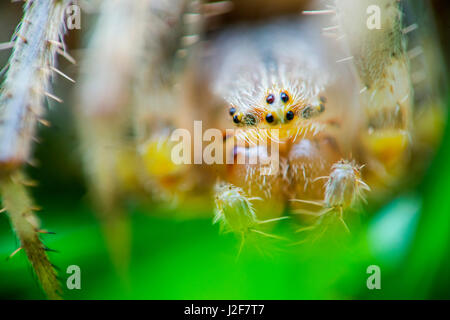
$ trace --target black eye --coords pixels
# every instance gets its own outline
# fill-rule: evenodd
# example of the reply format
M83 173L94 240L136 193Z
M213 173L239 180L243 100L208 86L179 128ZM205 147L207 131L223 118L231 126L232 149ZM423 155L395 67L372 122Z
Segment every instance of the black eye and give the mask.
M294 117L294 112L292 111L288 111L286 114L286 119L288 120L292 120Z
M234 115L233 120L233 122L237 124L240 123L240 120L238 115Z
M274 121L274 117L273 115L269 113L269 114L266 115L266 120L268 123L272 123Z
M275 99L275 96L273 94L269 94L266 99L266 101L269 105L270 104L274 103Z
M281 100L285 103L289 101L289 97L288 94L287 94L284 92L282 92L280 96Z
M230 115L234 115L236 111L236 110L233 106L231 109L230 107L229 113Z

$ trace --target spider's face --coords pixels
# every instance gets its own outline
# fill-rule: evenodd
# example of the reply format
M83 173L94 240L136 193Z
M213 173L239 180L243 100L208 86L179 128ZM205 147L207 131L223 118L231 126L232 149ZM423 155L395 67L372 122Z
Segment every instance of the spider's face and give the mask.
M322 114L325 110L326 99L322 96L316 97L312 99L308 99L292 90L288 90L274 86L260 94L258 98L250 99L251 103L236 105L232 104L229 109L231 120L236 126L246 129L279 129L280 138L285 139L297 134L299 130L311 127L318 116Z

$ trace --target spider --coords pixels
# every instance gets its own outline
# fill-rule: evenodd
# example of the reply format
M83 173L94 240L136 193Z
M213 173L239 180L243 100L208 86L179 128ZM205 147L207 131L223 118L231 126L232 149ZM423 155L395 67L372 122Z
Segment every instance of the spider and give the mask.
M79 131L80 149L91 195L118 265L126 260L126 249L115 240L118 233L125 235L128 227L123 201L133 193L164 207L176 206L182 212L216 211L213 222L220 223L223 230L236 233L242 240L250 235L283 239L270 231L274 224L287 218L300 231L313 219L313 228L325 216L334 218L347 231L351 230L345 221L348 213L366 199L383 197L408 180L408 171L425 166L426 157L439 141L443 110L439 87L442 80L435 67L441 62L434 38L422 47L426 25L417 30L414 14L423 3L392 0L305 0L276 2L243 0L219 2L146 0L141 1L109 0L99 2L97 21L82 59L76 93L74 117ZM0 98L0 186L4 207L44 289L51 298L60 297L56 277L39 237L43 231L33 211L35 207L25 188L29 183L20 168L32 162L32 143L37 131L37 123L48 124L44 119L44 98L61 101L50 89L54 74L73 80L57 69L56 55L75 63L64 43L64 11L74 1L30 0L25 3L24 17L11 42L0 46L13 49ZM219 129L222 134L214 136L214 142L223 147L223 156L233 159L246 158L247 162L198 163L194 152L190 153L191 164L174 164L172 132L180 127L195 134L194 121L201 121L203 130ZM276 150L277 166L268 168L259 162L272 156L270 150Z

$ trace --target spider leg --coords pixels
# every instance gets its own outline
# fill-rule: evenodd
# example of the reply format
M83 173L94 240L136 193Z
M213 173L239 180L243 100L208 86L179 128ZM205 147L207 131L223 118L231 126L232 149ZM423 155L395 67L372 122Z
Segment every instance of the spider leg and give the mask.
M379 175L380 170L371 165L376 161L382 165L388 176L397 177L404 173L404 163L410 149L414 98L412 79L409 68L411 57L406 48L406 38L402 25L403 15L400 2L395 0L364 0L360 1L342 0L335 0L337 25L341 34L345 35L341 42L349 49L351 59L343 63L350 63L356 68L361 87L359 102L367 126L363 126L359 135L362 147L363 161L368 164L368 171L371 184L377 184L384 185L390 182Z
M266 166L262 164L267 158L267 146L263 145L255 146L243 146L239 145L235 148L228 147L230 152L234 155L234 163L230 168L226 176L226 180L236 186L241 188L252 202L259 225L264 225L287 218L282 216L284 208L284 193L285 183L282 176L282 170L274 171L268 171ZM245 161L240 162L240 159L245 159Z
M260 225L266 223L275 222L284 219L284 217L272 219L269 221L258 221L253 204L249 199L250 199L241 188L235 186L229 183L220 182L216 184L215 191L215 200L216 208L213 223L220 223L221 230L233 232L240 237L240 247L238 253L238 258L243 248L245 239L250 237L254 240L256 235L263 236L267 238L282 240L286 240L285 239L276 235L262 231Z
M144 33L143 23L146 19L146 1L141 1L130 4L123 0L102 2L96 27L90 37L86 54L80 67L82 76L78 87L76 116L81 153L90 196L96 208L96 214L101 223L106 242L114 263L119 272L125 276L128 268L130 240L129 219L123 207L124 185L121 180L121 163L122 155L128 152L132 154L133 146L126 138L127 129L130 124L127 116L131 89L129 85L132 81L134 72L138 67L138 53L143 49ZM128 165L132 168L136 167L132 162Z
M315 230L317 227L317 225L313 225L309 226L300 228L295 231L297 233L301 233L307 231Z
M216 208L213 223L219 223L224 230L233 232L237 234L247 234L247 230L248 230L258 224L253 204L242 189L231 184L220 182L215 187L215 202Z
M352 162L346 160L342 160L332 165L332 170L325 185L325 192L324 201L328 207L337 210L338 218L344 226L347 232L350 230L344 220L344 211L354 206L355 204L364 199L364 191L370 190L367 184L363 182L360 173L360 169L361 167Z
M236 260L236 263L239 259L243 249L245 241L245 234L243 233L241 233L241 238L239 247L238 252L236 256L235 262Z
M305 200L299 199L291 199L288 201L298 202L302 203L309 204L321 207L325 206L324 205L324 203L320 201Z
M345 229L349 234L350 232L350 230L347 225L343 218L343 208L341 207L339 207L339 219L343 225Z
M275 222L282 220L290 219L289 218L288 216L284 216L282 217L276 218L260 221L258 221L258 224L263 224Z
M22 21L16 29L11 42L5 47L13 47L12 53L7 66L0 71L2 75L6 72L6 76L0 87L0 192L3 204L10 220L13 228L23 248L44 291L50 299L61 299L61 287L54 267L49 260L48 256L39 236L40 232L39 221L34 212L36 209L26 187L32 186L36 183L27 182L21 169L26 164L32 164L32 150L33 142L38 141L37 135L38 123L45 125L49 124L44 118L46 98L61 102L63 101L51 93L52 72L62 73L56 68L57 54L69 56L58 47L64 45L60 42L64 37L64 22L61 18L70 1L29 1L24 7L24 13Z
M300 219L308 221L309 220L323 216L332 210L324 200L315 200L324 198L323 192L324 184L329 178L328 174L333 162L337 160L339 155L335 151L332 145L328 143L326 139L320 138L319 139L303 139L293 146L289 156L291 172L293 182L292 187L293 191L291 199L289 201L292 213L299 215Z
M286 241L287 239L283 237L272 234L255 229L251 229L249 230L253 232L269 238L277 239L278 240L282 240Z

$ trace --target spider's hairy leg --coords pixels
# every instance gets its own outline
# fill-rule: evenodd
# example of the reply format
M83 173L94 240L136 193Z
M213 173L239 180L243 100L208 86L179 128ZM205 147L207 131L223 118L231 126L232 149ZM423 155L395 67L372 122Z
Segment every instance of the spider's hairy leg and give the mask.
M37 122L47 123L43 118L45 109L44 105L45 97L61 102L59 98L50 93L52 72L62 74L56 67L56 57L58 53L67 57L62 41L64 37L64 28L63 13L70 1L64 1L42 0L25 2L23 19L15 31L11 44L13 52L8 63L6 77L1 86L0 101L0 191L4 208L8 215L21 244L29 259L42 287L49 298L54 299L60 298L60 286L53 266L49 261L43 245L39 237L39 224L36 216L33 212L32 200L26 189L30 184L25 182L21 169L24 164L31 162L32 142L37 139Z
M308 138L302 139L293 145L288 155L289 165L289 174L291 181L291 186L289 192L289 196L290 200L289 204L294 214L297 214L301 221L307 223L311 223L321 216L323 210L324 188L325 182L329 179L329 175L333 163L339 160L340 154L336 146L336 142L330 137L318 137L314 138Z
M368 171L383 184L383 180L402 174L402 163L407 155L410 144L410 135L412 120L412 108L413 94L409 69L409 60L406 50L405 39L402 29L402 14L400 8L400 2L395 0L364 0L360 1L336 0L336 19L340 31L345 37L341 38L350 51L349 61L344 63L353 63L359 76L361 83L360 104L366 115L366 125L362 127L361 137L362 151L368 165ZM379 25L375 24L374 16L368 13L377 14L376 18L380 18Z
M185 127L184 117L179 116L185 99L185 88L191 79L186 80L189 69L192 53L201 39L200 35L202 20L202 16L199 12L198 2L190 0L178 0L170 2L158 0L160 1L151 1L148 10L148 17L144 26L146 32L143 44L136 53L140 64L135 74L136 82L133 99L133 126L135 138L138 146L146 143L154 137L167 135L168 128Z
M346 228L343 215L360 200L364 201L363 190L369 191L368 187L361 178L360 167L353 162L343 160L336 141L328 135L307 139L303 139L293 146L289 155L290 172L293 180L290 203L293 213L303 217L303 221L308 223L312 222L314 227L325 221L324 216L337 216Z
M284 195L287 182L287 165L286 161L283 157L283 150L280 150L277 142L272 142L268 145L262 144L257 145L247 144L241 145L237 142L238 145L227 151L233 153L234 162L228 169L226 175L226 179L234 185L243 189L250 197L258 200L253 202L253 206L258 220L269 220L281 217L285 208ZM276 143L277 150L271 147ZM231 148L228 144L227 148Z
M211 178L211 183L205 182L209 177L202 174L201 166L191 166L186 163L193 163L191 157L182 164L175 163L172 154L178 143L171 140L173 133L179 129L192 135L192 123L199 118L192 118L193 113L186 110L190 100L193 73L192 60L201 39L203 16L198 2L189 0L169 1L151 1L146 37L143 50L139 54L140 68L136 73L137 80L133 97L134 101L132 113L133 129L137 152L138 175L142 177L139 182L146 192L153 194L153 200L168 202L177 205L191 204L195 202L197 206L207 187L211 187L215 180ZM188 214L186 210L178 210L177 214ZM185 145L186 149L191 153L191 146Z
M224 231L230 231L239 234L248 233L250 229L257 225L257 220L253 205L253 201L246 195L242 189L231 184L220 182L218 182L215 187L215 201L216 209L213 223L220 223L221 227Z
M366 183L362 180L359 166L355 165L355 163L346 160L342 160L332 165L332 170L326 182L325 187L324 205L328 208L332 208L337 211L338 217L348 231L347 225L344 221L344 214L346 210L353 207L360 200L365 201L364 194L365 191L370 191L370 189Z
M276 218L268 220L259 220L254 205L258 201L262 201L262 199L250 197L245 193L243 189L232 184L223 182L218 182L215 187L215 215L213 223L220 223L221 230L225 232L233 232L241 238L241 244L238 255L239 255L246 239L257 237L261 237L280 239L284 239L276 235L266 232L263 226L271 224L284 218Z
M414 90L414 108L412 142L412 159L423 159L423 161L411 161L412 170L420 170L429 164L430 159L434 154L441 141L447 118L447 110L445 102L445 94L448 84L446 76L445 60L443 59L441 47L437 38L438 33L433 22L432 10L430 2L412 1L402 3L405 7L404 27L403 31L407 39L411 78Z
M0 190L2 197L2 204L10 219L11 225L20 241L20 248L24 250L39 280L40 284L48 297L51 299L60 299L62 292L55 268L50 261L46 251L49 251L42 242L39 235L44 232L40 228L40 222L35 213L38 209L33 203L33 201L27 190L26 186L28 185L26 178L21 172L17 172L0 181Z
M29 1L25 4L24 19L17 29L13 36L13 52L8 63L6 77L1 87L0 102L0 169L5 170L11 170L18 168L29 160L32 148L33 139L36 138L36 131L38 122L44 115L44 103L46 97L59 101L61 100L50 93L51 89L50 82L52 74L52 70L56 70L56 56L64 45L60 42L63 37L63 22L62 15L69 1L57 1L48 0L44 1Z
M133 82L135 72L139 69L137 56L143 46L144 28L147 18L148 1L136 1L132 3L124 0L102 1L96 26L90 38L86 55L82 61L80 82L76 115L82 156L90 193L93 201L97 208L96 212L100 219L109 249L116 267L125 274L128 265L129 255L129 220L124 211L122 200L124 191L118 177L120 171L118 167L122 155L132 148L132 144L126 141L126 135L130 120L127 117L128 106L132 91L130 86Z
M302 228L297 231L313 229L326 222L331 221L329 218L336 218L340 221L347 232L350 231L344 219L344 215L353 207L361 201L365 201L364 193L371 190L366 183L362 180L360 172L360 167L346 160L341 160L332 166L329 176L321 177L325 182L321 184L323 192L322 200L314 200L292 199L293 203L302 205L302 209L297 209L292 212L308 216L314 219L312 226ZM303 207L309 206L309 210Z
M235 135L227 139L225 145L226 152L232 156L233 162L229 164L223 178L227 182L217 182L215 188L215 194L216 214L214 222L220 221L223 229L233 232L241 236L243 241L247 238L263 237L268 238L281 238L278 236L267 232L275 226L277 221L285 219L282 215L285 207L284 188L287 182L282 180L286 172L283 159L279 160L279 153L278 144L274 146L262 143L256 144L251 144L242 141Z

